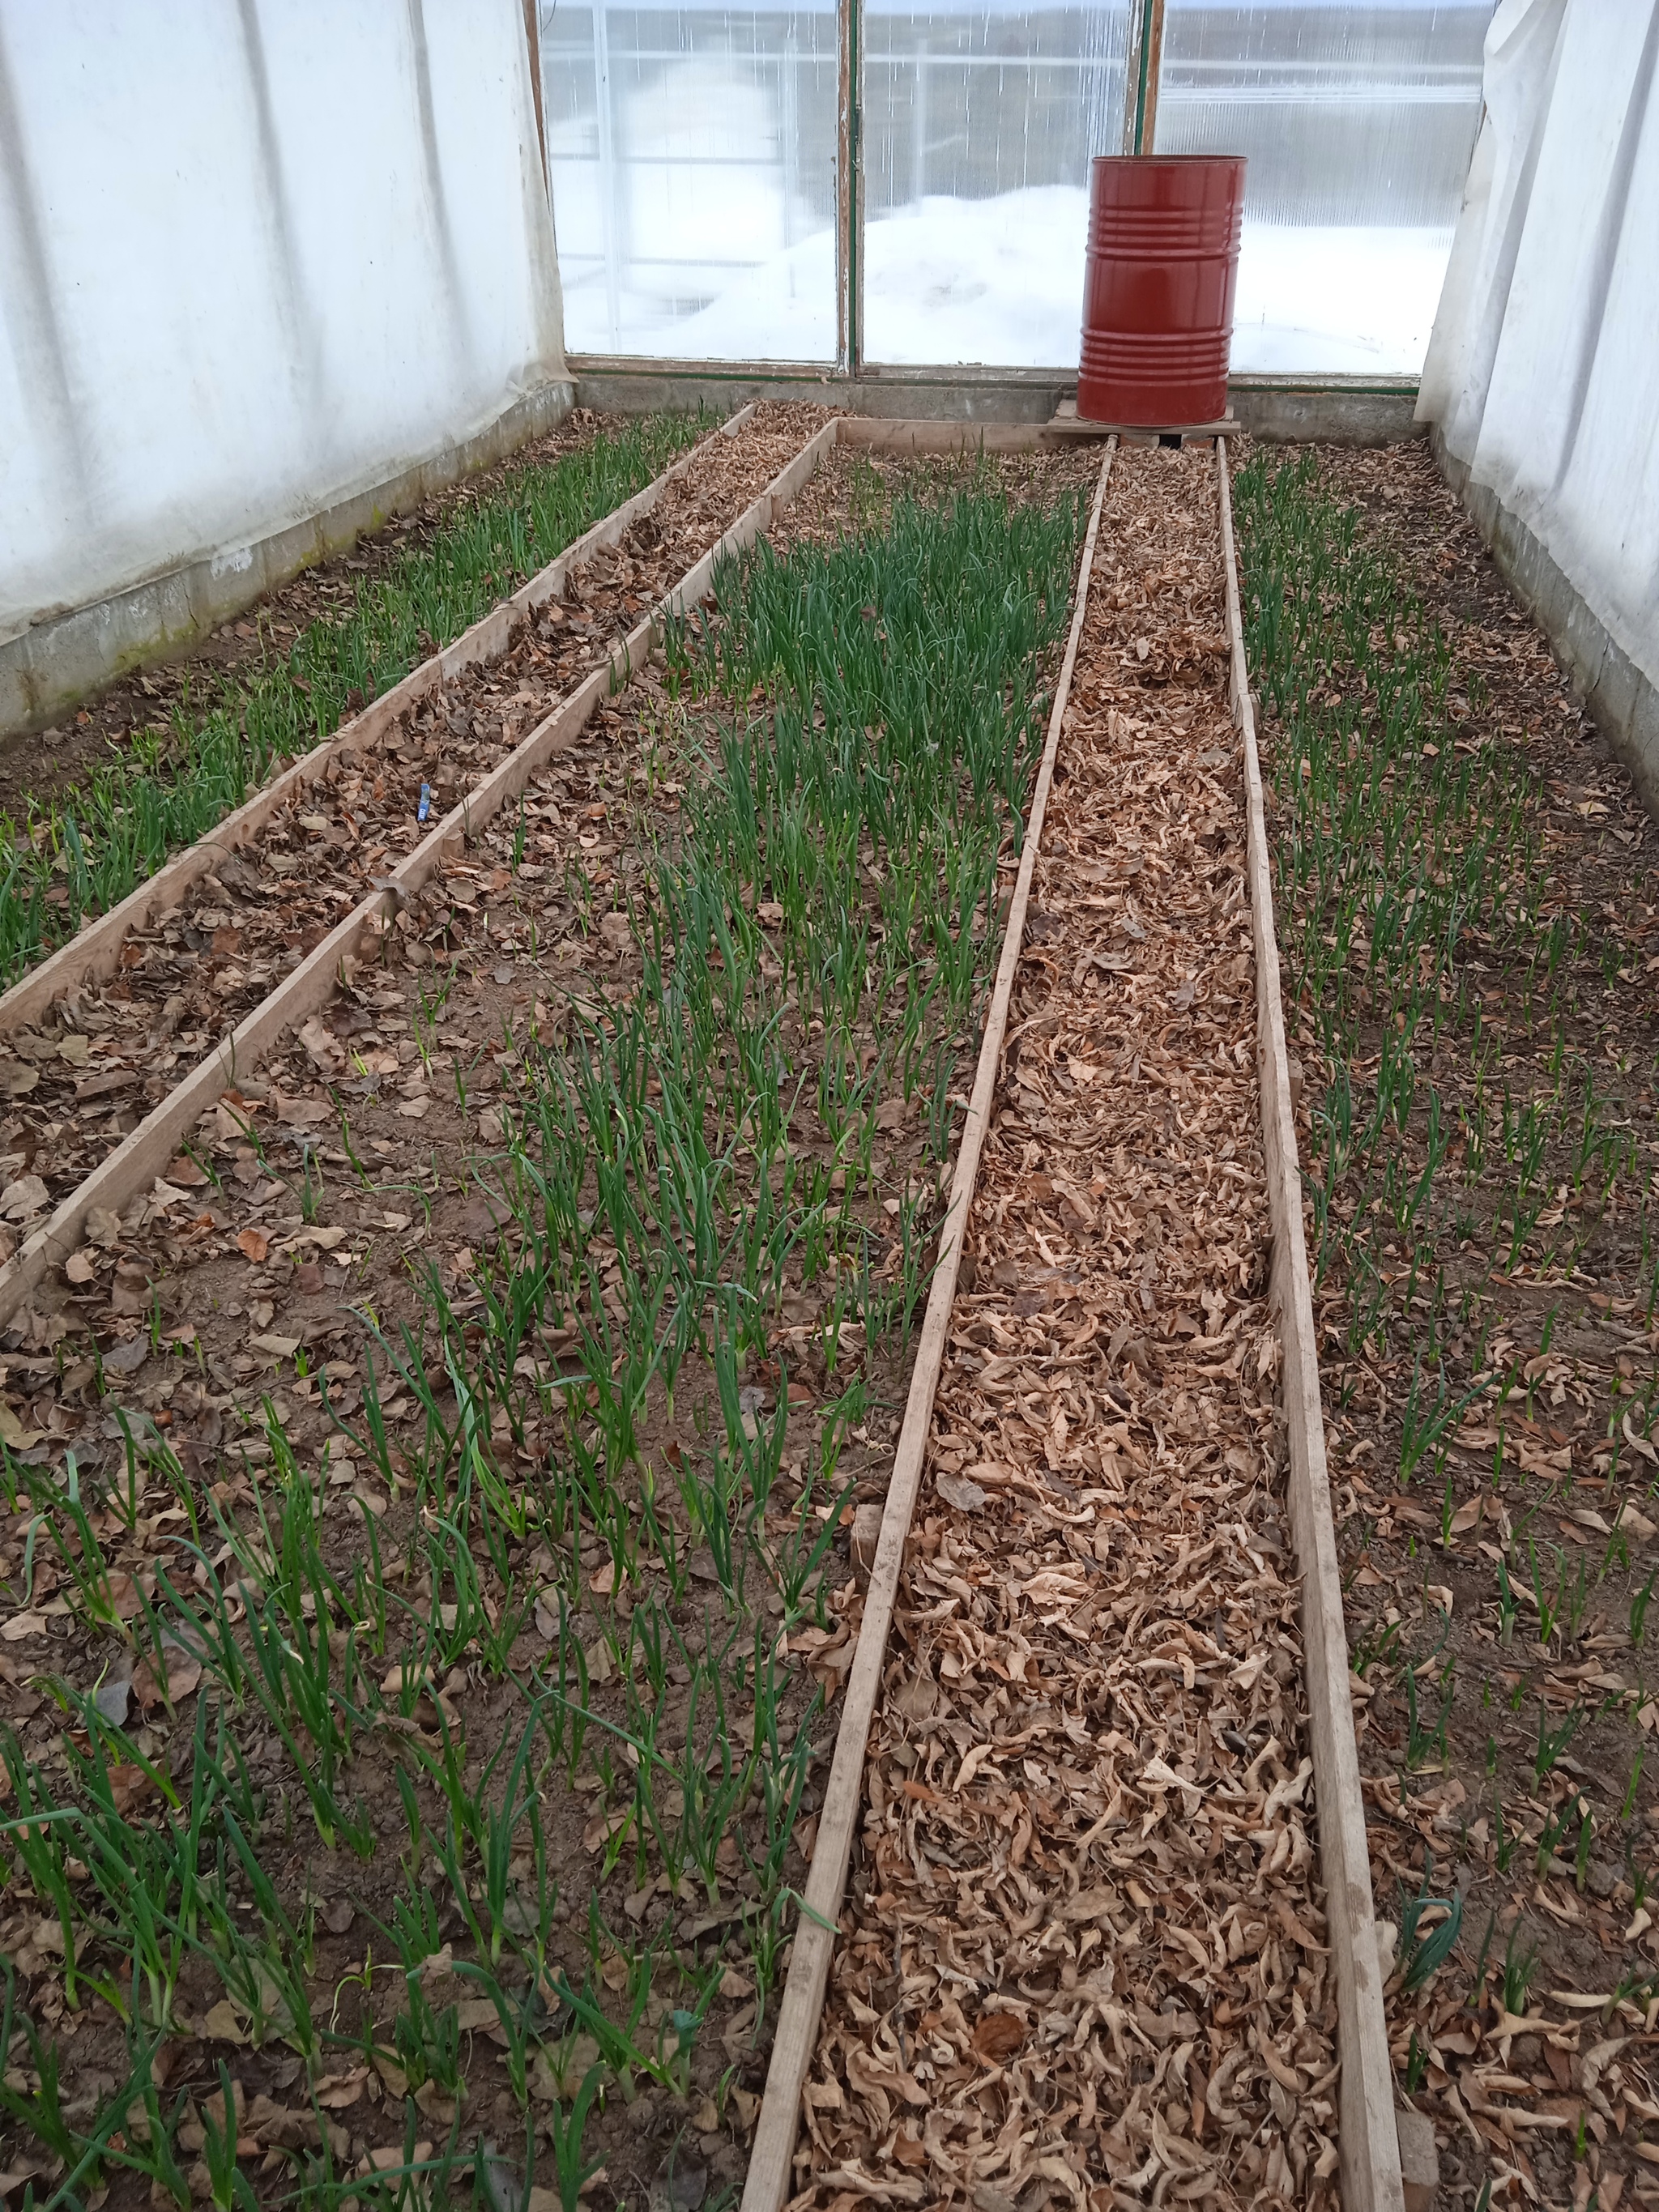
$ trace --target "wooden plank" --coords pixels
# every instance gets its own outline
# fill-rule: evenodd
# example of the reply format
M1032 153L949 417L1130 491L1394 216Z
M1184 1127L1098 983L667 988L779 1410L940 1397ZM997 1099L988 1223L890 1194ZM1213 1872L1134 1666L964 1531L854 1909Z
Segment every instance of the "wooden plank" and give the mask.
M939 1247L828 1780L742 2203L742 2212L780 2212L788 2195L802 2091L815 2046L853 1838L863 1797L863 1769L905 1547L921 1480L967 1221L989 1118L1037 853L1084 621L1103 496L1115 448L1109 448L1100 475L1079 568L1072 625L1060 670L968 1111L965 1118Z
M898 454L951 453L983 450L989 453L1015 453L1037 450L1046 425L941 421L922 418L852 417L841 417L840 444L852 448Z
M619 540L634 520L653 507L668 485L693 465L717 436L734 436L755 410L750 402L613 513L592 526L514 593L266 785L193 845L171 860L0 996L0 1036L36 1022L55 1000L81 983L113 973L126 936L178 906L191 885L207 875L226 854L251 841L289 800L357 747L373 744L405 708L469 666L494 660L504 653L518 624L550 599L562 596L566 576L599 550Z
M825 424L642 623L635 626L620 647L512 751L485 780L443 817L392 875L405 890L417 890L441 864L447 848L465 839L524 789L546 758L572 743L598 703L623 686L644 662L662 635L664 613L696 605L708 590L717 561L747 546L788 505L836 441L834 420ZM379 895L366 908L384 904Z
M1164 35L1165 0L1149 0L1146 21L1145 95L1139 123L1137 152L1150 155L1157 152L1157 118L1161 82Z
M1161 428L1097 422L1057 415L1044 426L1045 438L1049 442L1085 442L1115 435L1122 446L1154 446L1169 438L1183 445L1212 445L1218 436L1238 434L1239 425L1235 418L1206 425L1170 426Z
M270 1053L282 1036L326 1003L336 989L340 960L356 951L404 894L418 889L441 864L446 851L493 817L550 755L573 743L597 705L641 665L660 635L664 610L695 603L706 592L717 559L749 544L788 504L835 442L836 423L826 422L625 641L513 750L481 786L443 817L390 875L395 890L377 890L357 905L264 1001L169 1093L0 1268L0 1326L18 1309L52 1265L62 1261L81 1243L88 1215L94 1206L118 1212L159 1175L220 1093Z
M1240 425L1233 416L1203 424L1133 425L1095 421L1079 416L1076 398L1061 399L1043 429L1048 440L1084 441L1115 434L1122 444L1150 443L1164 436L1177 436L1184 442L1211 442L1218 435L1237 434Z
M1303 1583L1304 1660L1321 1856L1336 1989L1341 2071L1338 2133L1343 2202L1347 2212L1403 2212L1404 2201L1352 1700L1340 1569L1331 1502L1260 763L1243 632L1225 440L1216 446L1224 561L1233 711L1243 740L1247 818L1247 873L1256 974L1259 1079L1273 1234L1271 1292L1281 1336L1292 1534Z

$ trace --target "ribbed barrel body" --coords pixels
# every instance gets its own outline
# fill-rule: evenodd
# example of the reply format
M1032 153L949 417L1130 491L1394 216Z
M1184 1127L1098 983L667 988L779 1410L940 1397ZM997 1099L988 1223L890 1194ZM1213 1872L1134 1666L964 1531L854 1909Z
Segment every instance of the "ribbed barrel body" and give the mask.
M1078 410L1084 420L1153 428L1174 428L1224 418L1246 167L1243 156L1099 157L1093 160Z

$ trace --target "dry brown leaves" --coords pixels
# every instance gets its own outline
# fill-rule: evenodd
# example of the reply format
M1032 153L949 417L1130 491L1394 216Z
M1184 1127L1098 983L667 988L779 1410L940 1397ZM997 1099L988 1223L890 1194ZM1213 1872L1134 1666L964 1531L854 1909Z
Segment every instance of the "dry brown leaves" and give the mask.
M929 1451L932 1493L911 1540L882 1711L872 1730L864 1831L805 2104L797 2207L889 2203L1004 2206L1334 2203L1334 2020L1301 1699L1297 1596L1284 1529L1274 1334L1264 1298L1269 1229L1258 1125L1239 758L1226 708L1219 531L1208 455L1128 451L1116 461L1002 1071Z
M1462 1933L1444 1966L1407 1986L1399 1954L1413 1948L1401 1929L1383 2001L1395 2074L1439 2138L1442 2203L1471 2208L1489 2180L1494 2201L1613 2208L1659 2200L1659 1939L1651 1892L1659 1815L1651 1748L1659 1718L1639 1605L1659 1545L1654 1457L1641 1406L1659 1351L1648 1316L1627 1200L1576 1176L1571 1141L1549 1136L1539 1180L1557 1196L1510 1268L1497 1184L1464 1182L1468 1225L1443 1216L1408 1261L1425 1284L1441 1266L1458 1331L1438 1346L1420 1304L1354 1347L1355 1305L1369 1295L1337 1254L1316 1291L1373 1887L1385 1931L1422 1893L1462 1899ZM1534 783L1529 815L1547 860L1549 905L1595 932L1563 966L1561 1002L1531 1004L1525 951L1500 932L1471 932L1457 956L1479 997L1482 1037L1454 1010L1425 1064L1449 1122L1473 1094L1473 1071L1487 1051L1517 1114L1551 1097L1564 1055L1595 1060L1605 1113L1653 1135L1655 830L1627 775L1572 702L1567 681L1423 447L1315 450L1322 487L1361 512L1360 547L1384 547L1449 646L1449 711L1474 740L1497 739ZM1413 1370L1437 1355L1449 1394L1473 1394L1431 1473L1400 1474ZM1327 1074L1319 1024L1307 1005L1286 1006L1307 1075L1299 1117L1305 1140ZM1564 1212L1607 1207L1566 1269L1546 1255ZM1384 1230L1376 1249L1385 1287L1407 1283L1407 1258ZM1426 1159L1421 1108L1397 1154L1407 1182ZM1261 729L1270 770L1287 733L1270 714ZM1548 1633L1540 1613L1559 1576L1567 1597ZM1369 1034L1351 1066L1362 1085L1374 1071ZM1516 1609L1505 1620L1501 1565ZM1431 1905L1419 1944L1445 1910Z
M550 603L498 661L464 671L374 738L345 738L326 771L186 893L183 904L126 939L115 976L60 997L38 1025L5 1034L0 1056L0 1261L3 1260L228 1031L249 1013L580 680L742 513L823 422L822 410L767 404L735 437L716 437L615 547L603 549L568 580L566 599Z
M31 798L39 806L71 789L88 771L108 759L108 748L147 728L165 736L173 708L211 689L221 676L249 675L262 667L271 646L284 653L310 622L351 607L360 582L372 582L392 572L411 550L428 547L444 527L498 495L527 468L543 468L626 428L626 418L578 406L549 432L361 538L347 550L307 568L206 636L188 657L134 671L40 733L39 742L0 751L0 811L24 819Z

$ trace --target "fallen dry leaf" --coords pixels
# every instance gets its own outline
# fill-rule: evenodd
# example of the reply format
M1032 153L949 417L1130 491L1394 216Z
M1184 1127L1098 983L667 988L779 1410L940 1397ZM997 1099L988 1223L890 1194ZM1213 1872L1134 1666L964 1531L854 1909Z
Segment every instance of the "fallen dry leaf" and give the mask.
M1299 1698L1299 1616L1276 1452L1278 1345L1263 1297L1270 1230L1260 1134L1242 786L1221 663L1206 641L1224 625L1212 456L1127 450L1118 454L1032 896L1037 922L1022 958L928 1445L929 1479L908 1544L882 1703L869 1741L860 1876L850 1885L802 2114L817 2206L873 2200L916 2053L931 2069L913 2169L917 2203L1012 2205L1040 2182L1059 2203L1174 2201L1335 2209L1335 2025ZM1109 926L1133 955L1095 958Z

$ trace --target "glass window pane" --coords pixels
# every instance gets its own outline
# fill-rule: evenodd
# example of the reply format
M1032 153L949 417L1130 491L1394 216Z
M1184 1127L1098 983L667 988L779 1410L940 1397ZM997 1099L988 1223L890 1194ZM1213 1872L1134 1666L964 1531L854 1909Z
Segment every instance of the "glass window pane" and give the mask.
M547 138L568 351L700 359L832 362L836 353L836 203L837 32L834 0L774 12L718 7L554 6L543 0L540 33Z
M1128 0L1049 8L866 0L862 67L864 112L863 354L872 363L1076 368L1079 356L1090 155L1120 149Z
M1482 46L1494 0L1370 0L1370 5L1309 4L1309 0L1260 0L1253 6L1217 6L1212 0L1168 0L1155 140L1158 152L1231 152L1249 157L1231 364L1239 372L1419 373L1425 357L1481 108Z

